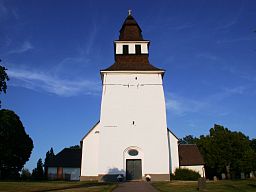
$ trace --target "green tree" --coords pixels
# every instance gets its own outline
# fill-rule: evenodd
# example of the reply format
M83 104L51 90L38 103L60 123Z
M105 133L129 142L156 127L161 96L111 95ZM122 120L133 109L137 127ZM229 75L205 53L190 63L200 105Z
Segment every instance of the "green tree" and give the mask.
M45 178L47 178L48 170L48 164L52 158L53 159L55 156L52 146L51 148L48 152L47 150L46 156L44 162L44 168Z
M181 139L179 139L179 144L196 144L198 139L198 138L192 136L192 135L188 135L186 136Z
M0 93L2 92L6 93L7 87L7 83L6 83L9 79L9 78L6 72L7 69L4 67L0 65ZM0 108L1 106L1 100L0 102ZM0 61L1 63L1 58Z
M68 148L73 149L80 149L80 146L78 145L73 145L75 146L71 146Z
M256 139L255 138L251 140L251 144L250 144L252 149L256 152Z
M37 166L34 170L33 168L32 175L32 177L33 179L40 180L44 179L44 175L43 164L41 157L37 162Z
M201 136L199 140L197 141L197 145L203 156L206 164L206 170L214 170L219 177L221 173L227 173L228 178L232 172L233 174L241 172L249 172L253 170L253 157L254 153L250 145L250 141L248 137L246 137L243 133L239 132L232 132L228 129L220 125L215 124L213 128L210 129L210 134L206 136Z
M33 141L26 132L20 119L14 112L10 110L2 109L0 112L0 177L1 179L18 177L20 171L24 165L29 159L33 148Z
M25 168L24 167L21 171L21 179L23 180L27 180L31 178L31 174L29 170Z

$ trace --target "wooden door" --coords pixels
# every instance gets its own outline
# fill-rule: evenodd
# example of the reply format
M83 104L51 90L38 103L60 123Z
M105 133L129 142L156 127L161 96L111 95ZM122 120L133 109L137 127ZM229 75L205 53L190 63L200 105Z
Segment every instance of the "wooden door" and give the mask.
M142 179L142 168L141 159L127 159L126 162L126 179L129 180L138 180Z

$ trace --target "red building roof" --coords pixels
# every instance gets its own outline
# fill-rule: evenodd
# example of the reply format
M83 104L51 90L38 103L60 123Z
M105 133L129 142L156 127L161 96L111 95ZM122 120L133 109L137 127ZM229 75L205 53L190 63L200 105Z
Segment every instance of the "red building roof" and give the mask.
M202 156L197 146L198 145L192 144L179 144L178 148L179 154L179 160L180 166L188 166L199 165L203 165L205 164Z

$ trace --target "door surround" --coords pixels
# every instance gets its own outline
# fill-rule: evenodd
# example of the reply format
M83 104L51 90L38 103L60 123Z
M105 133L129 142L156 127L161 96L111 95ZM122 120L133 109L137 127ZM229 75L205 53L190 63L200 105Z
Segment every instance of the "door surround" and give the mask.
M124 178L125 176L126 178L126 160L139 159L141 160L141 170L142 178L143 180L144 172L144 155L143 151L140 147L134 146L130 146L126 148L123 153L123 169L125 172ZM130 152L131 150L135 150L139 153L135 155L133 155L129 154L129 150Z

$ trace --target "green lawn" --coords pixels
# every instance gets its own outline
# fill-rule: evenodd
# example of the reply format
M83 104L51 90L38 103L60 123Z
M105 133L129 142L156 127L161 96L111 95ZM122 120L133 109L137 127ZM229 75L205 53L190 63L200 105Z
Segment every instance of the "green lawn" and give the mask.
M216 182L210 181L206 183L206 188L202 191L209 192L256 192L256 180L238 180L234 181L228 180L224 180L226 181L218 181ZM155 182L151 184L160 191L163 192L197 192L197 182L176 181L173 181L169 182Z
M56 181L47 181L43 182L0 182L0 192L110 192L117 186L114 184L108 183L88 182L76 182Z

